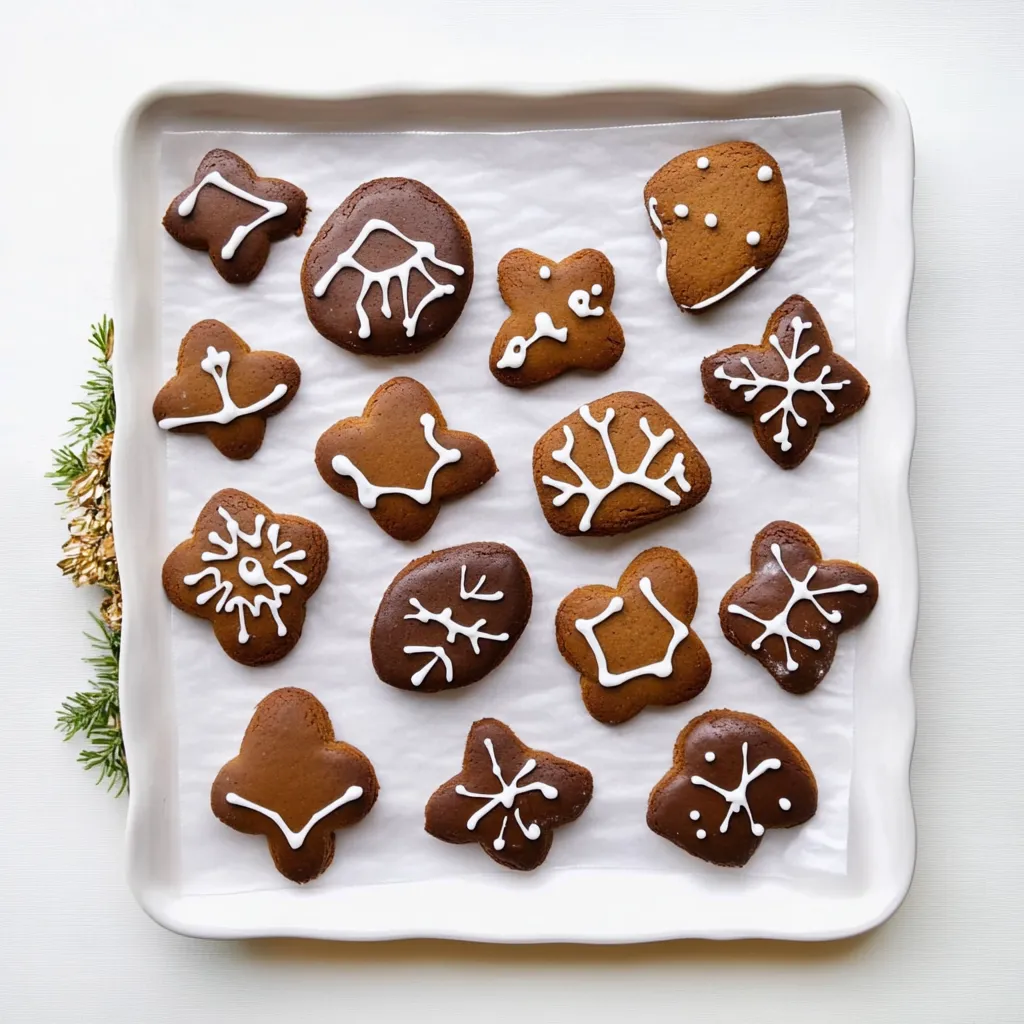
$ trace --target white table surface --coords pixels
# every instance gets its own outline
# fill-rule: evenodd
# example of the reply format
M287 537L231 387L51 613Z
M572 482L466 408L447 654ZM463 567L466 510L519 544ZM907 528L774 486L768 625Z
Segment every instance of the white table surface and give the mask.
M328 1015L346 1020L717 1021L805 1021L996 1022L1022 1019L1024 788L1017 777L1022 762L1024 557L1024 430L1021 426L1024 144L1018 127L1024 88L1024 8L1019 0L876 0L844 5L811 0L551 4L533 0L477 0L439 4L401 0L249 0L243 4L39 1L4 5L0 92L3 146L0 162L0 347L0 559L8 580L0 590L0 810L0 1019L7 1021L243 1021ZM730 73L777 76L814 69L874 74L904 93L917 139L917 276L909 330L920 417L912 485L921 561L922 607L914 674L920 724L912 778L920 834L917 873L908 900L889 923L865 937L823 945L673 943L628 948L503 948L420 941L374 946L275 941L206 944L165 933L138 910L123 881L124 804L92 785L53 730L54 710L84 679L82 630L96 596L73 589L53 567L65 532L43 474L85 369L87 325L110 309L115 228L114 138L128 107L139 94L171 79L341 90L390 81L522 80L555 84L659 76L667 83L723 80Z

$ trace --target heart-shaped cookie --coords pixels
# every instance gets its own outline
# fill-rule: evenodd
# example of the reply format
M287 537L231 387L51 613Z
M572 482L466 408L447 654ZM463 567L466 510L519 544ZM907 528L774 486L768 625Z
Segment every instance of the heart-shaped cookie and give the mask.
M649 705L674 705L693 698L705 688L711 676L711 660L700 638L689 628L697 607L698 587L696 575L689 563L677 552L666 547L653 547L637 555L623 572L615 588L593 584L576 589L563 600L556 613L556 641L565 660L579 672L583 703L594 718L606 724L618 724L629 720Z
M817 787L813 772L797 748L768 722L753 715L729 710L713 710L691 721L680 733L674 748L672 767L650 793L646 823L653 831L698 858L720 866L741 867L750 860L768 829L788 828L805 823L817 810Z

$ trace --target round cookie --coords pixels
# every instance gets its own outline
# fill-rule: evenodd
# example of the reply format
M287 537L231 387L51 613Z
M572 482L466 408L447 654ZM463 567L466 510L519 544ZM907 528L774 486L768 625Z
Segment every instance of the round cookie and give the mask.
M657 278L667 284L676 303L686 312L698 313L723 300L768 269L781 252L788 235L788 200L781 170L772 156L752 142L734 141L689 151L669 161L648 180L644 192L646 211L662 252Z
M469 230L457 212L434 191L417 180L396 177L375 179L358 186L328 218L307 251L300 275L308 318L319 333L332 342L359 354L390 355L418 352L445 336L455 325L467 301L473 281L473 255Z

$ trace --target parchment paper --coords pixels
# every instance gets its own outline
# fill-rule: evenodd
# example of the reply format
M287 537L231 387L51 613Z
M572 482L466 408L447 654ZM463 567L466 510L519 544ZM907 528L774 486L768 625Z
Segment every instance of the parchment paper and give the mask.
M162 144L161 189L168 200L188 184L202 155L217 145L239 152L261 173L291 180L307 191L311 211L304 236L274 245L266 268L251 287L230 287L214 272L207 257L163 238L162 344L166 378L173 375L178 342L194 322L211 316L230 324L251 346L287 352L302 366L302 386L288 410L271 420L262 450L249 462L230 462L202 437L167 436L168 535L157 539L167 551L188 535L202 505L219 487L239 486L281 513L301 514L321 524L330 539L331 568L309 606L303 638L283 662L257 670L236 664L221 651L207 623L172 610L173 668L179 742L180 862L184 894L217 893L292 886L273 869L263 840L233 832L211 815L208 792L217 770L235 754L256 702L280 685L308 687L326 705L339 736L367 753L380 777L381 799L362 825L339 833L335 864L307 889L481 874L511 876L474 845L456 848L431 838L422 829L424 804L435 787L459 770L467 727L483 715L502 718L529 744L589 766L595 777L594 801L578 823L559 830L543 872L599 867L710 873L732 886L762 875L805 878L846 872L856 633L845 636L829 675L810 696L784 693L762 667L725 642L717 620L717 605L726 588L746 572L752 536L771 519L790 518L810 529L828 557L858 557L858 466L855 422L824 430L804 466L784 473L757 448L748 421L723 415L704 403L698 368L702 356L732 343L757 343L771 310L792 292L806 295L821 311L839 353L854 356L852 214L841 118L838 112L803 117L505 134L335 134L169 133ZM356 185L385 174L411 176L430 184L462 214L472 233L477 279L462 319L446 339L419 356L381 360L355 356L322 339L307 321L299 285L300 262L322 222ZM558 537L546 525L531 481L531 447L545 429L583 403L624 388L649 393L678 420L712 466L713 488L699 507L628 536L607 539ZM609 728L591 719L581 703L576 673L558 655L552 622L559 600L578 584L613 583L632 556L657 543L677 548L695 566L702 592L694 625L714 663L711 683L698 699L669 709L649 709L627 724ZM532 619L512 655L484 681L448 694L411 694L380 683L372 669L367 636L380 596L398 569L431 550L472 540L500 540L515 547L531 571L535 596ZM674 738L692 716L722 706L768 718L800 747L816 773L821 797L817 816L800 829L771 832L742 873L711 868L651 833L644 824L648 792L669 766ZM686 149L737 138L753 140L770 150L784 171L790 203L790 240L772 268L738 295L699 319L682 314L654 276L659 253L641 197L645 181L662 163ZM393 541L355 504L327 488L311 458L316 440L336 419L357 414L378 384L400 373L416 377L434 393L452 428L476 432L490 444L501 472L486 487L444 508L430 533L414 545ZM603 250L617 271L614 309L627 337L624 358L605 375L571 374L526 393L501 387L487 370L488 349L507 312L494 283L498 259L518 245L557 260L584 246Z

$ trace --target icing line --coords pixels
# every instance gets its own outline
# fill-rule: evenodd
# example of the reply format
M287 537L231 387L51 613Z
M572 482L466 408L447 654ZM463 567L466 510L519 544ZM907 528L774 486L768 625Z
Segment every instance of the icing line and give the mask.
M352 785L337 799L312 815L304 827L297 832L291 830L280 814L231 792L226 794L225 799L230 804L250 809L264 815L278 826L292 850L297 850L302 846L312 828L321 820L338 808L362 797L363 791L361 786Z
M548 338L563 343L567 340L568 327L555 328L551 316L546 312L542 311L535 314L534 322L535 328L533 333L529 339L519 336L512 337L507 344L503 354L496 364L497 368L519 368L524 364L529 347L542 338Z

